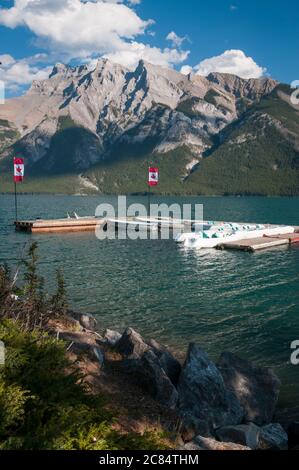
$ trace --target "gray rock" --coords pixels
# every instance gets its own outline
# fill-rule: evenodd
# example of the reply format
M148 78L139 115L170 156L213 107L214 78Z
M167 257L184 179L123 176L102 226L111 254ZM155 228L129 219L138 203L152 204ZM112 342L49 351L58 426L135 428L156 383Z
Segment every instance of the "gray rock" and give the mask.
M201 450L211 451L246 451L251 450L250 448L242 445L230 442L219 442L212 438L206 438L201 436L197 436L193 441Z
M259 439L261 431L261 428L252 423L250 424L246 425L226 426L216 430L216 435L219 440L223 442L231 442L239 444L250 448L254 450L259 448Z
M116 351L126 358L133 359L141 358L144 353L150 349L148 345L144 341L140 334L131 328L127 328L119 340L116 345Z
M97 359L101 367L103 367L105 361L105 357L104 353L101 349L97 347L93 347L93 353L94 355Z
M238 401L245 411L245 422L253 422L258 425L269 424L272 420L279 395L280 385L280 381L270 369L262 368L258 367L253 364L230 353L226 352L221 355L217 365L223 377L226 386Z
M280 424L270 424L262 427L259 438L259 450L288 450L288 436Z
M148 350L143 355L140 362L139 375L140 373L140 379L143 386L153 398L163 405L169 408L174 409L177 403L178 397L178 392L172 383L162 367L159 360L152 350Z
M165 346L159 344L159 343L152 339L147 343L152 349L155 354L159 359L161 365L172 382L176 386L178 383L179 377L181 370L181 365L179 362Z
M113 330L107 329L106 329L104 333L104 342L109 345L113 347L114 347L121 338L123 336L118 332Z
M79 319L79 321L83 327L87 329L92 331L96 329L97 325L97 320L91 315L87 314L83 314Z
M195 344L190 344L187 357L181 373L178 386L179 398L179 408L181 415L187 414L193 416L201 421L206 421L211 432L215 429L226 425L241 424L244 414L243 410L234 396L227 392L222 376L215 364L210 361L207 355L200 347Z
M95 331L97 327L97 321L94 316L93 316L89 314L84 314L77 312L70 312L71 317L78 321L82 327L86 329L91 331Z

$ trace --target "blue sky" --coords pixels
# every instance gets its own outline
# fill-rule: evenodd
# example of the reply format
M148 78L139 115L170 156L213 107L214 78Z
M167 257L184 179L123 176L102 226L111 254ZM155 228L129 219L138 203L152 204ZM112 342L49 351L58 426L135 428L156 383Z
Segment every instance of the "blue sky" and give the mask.
M289 83L299 78L298 62L299 48L299 9L294 0L241 0L235 1L221 0L26 0L0 0L0 79L4 81L9 95L19 94L29 87L32 80L45 78L55 62L78 63L88 63L101 56L105 56L132 69L140 59L181 70L185 73L197 73L205 75L211 71L235 73L245 78L269 75L278 80Z
M160 0L161 7L155 9L153 0L144 0L141 10L146 17L154 16L157 23L158 37L161 41L169 29L173 29L180 35L188 34L192 41L190 48L191 52L189 62L194 65L204 58L217 55L228 49L240 49L253 58L260 65L267 68L270 75L282 81L289 82L299 78L299 4L293 0L241 0L234 2L223 0L186 0L182 1Z

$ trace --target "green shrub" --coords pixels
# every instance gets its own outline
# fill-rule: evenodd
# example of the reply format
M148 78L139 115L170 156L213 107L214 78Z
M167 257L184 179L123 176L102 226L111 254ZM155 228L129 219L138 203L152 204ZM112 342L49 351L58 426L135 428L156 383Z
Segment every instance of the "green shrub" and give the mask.
M133 433L123 434L113 428L117 413L107 410L108 398L101 395L92 395L83 380L84 378L77 367L68 360L65 353L65 344L39 331L24 331L17 322L5 320L0 323L0 340L4 342L6 349L6 364L0 370L0 449L45 450L137 450L166 449L165 436L158 433L146 432L143 436Z

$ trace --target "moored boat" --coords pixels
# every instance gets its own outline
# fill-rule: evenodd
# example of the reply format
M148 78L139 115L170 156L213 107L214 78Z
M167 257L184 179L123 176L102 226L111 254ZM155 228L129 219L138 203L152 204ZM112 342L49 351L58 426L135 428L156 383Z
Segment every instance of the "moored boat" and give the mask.
M288 234L294 233L295 228L290 226L279 226L255 224L245 224L223 223L221 224L211 225L207 227L203 226L203 230L181 234L175 239L179 243L183 243L185 247L196 248L198 249L203 248L215 248L221 243L238 241L246 239Z

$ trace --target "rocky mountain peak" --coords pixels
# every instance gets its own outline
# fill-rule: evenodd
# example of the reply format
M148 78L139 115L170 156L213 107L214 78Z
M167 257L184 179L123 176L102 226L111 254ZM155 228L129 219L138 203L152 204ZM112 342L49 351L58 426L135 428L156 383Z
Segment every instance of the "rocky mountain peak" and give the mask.
M207 78L211 83L215 83L223 89L239 98L248 98L254 100L261 96L265 94L269 94L279 83L271 78L265 77L258 79L244 79L238 76L230 74L214 72L209 74Z
M275 81L267 78L247 80L228 74L213 73L206 77L197 75L187 76L171 69L141 60L133 71L106 58L101 58L92 63L73 67L58 63L54 67L48 79L34 82L28 92L24 96L14 100L9 100L0 110L0 119L8 119L21 135L21 145L29 159L35 163L46 156L56 136L73 126L76 130L76 139L84 135L90 145L86 155L76 153L76 167L81 168L84 161L84 167L109 157L112 147L125 144L132 147L145 143L151 142L151 150L161 154L182 146L188 147L197 159L192 158L192 165L196 165L204 152L213 144L214 137L239 116L239 100L246 97L243 110L266 94L270 93L276 85Z
M68 71L69 70L69 66L66 65L61 63L56 63L54 66L52 71L50 75L49 74L49 78L51 78L55 75L60 74L62 74Z
M97 72L102 74L107 73L126 73L130 70L125 67L121 65L111 61L107 58L101 58L97 60L95 68L94 68L93 72Z

